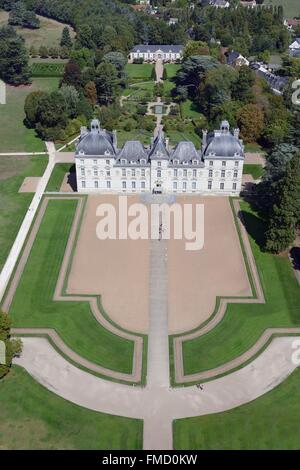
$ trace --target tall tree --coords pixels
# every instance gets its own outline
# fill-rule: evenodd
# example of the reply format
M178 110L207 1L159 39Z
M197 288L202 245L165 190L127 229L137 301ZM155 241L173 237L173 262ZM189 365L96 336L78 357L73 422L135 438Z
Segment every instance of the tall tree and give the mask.
M61 47L65 47L69 49L73 48L72 47L72 41L69 29L67 26L65 26L62 32L62 34L60 44Z
M289 248L295 238L296 230L299 226L300 220L300 157L299 153L290 160L287 164L286 173L277 186L277 192L276 196L277 202L273 207L269 220L269 225L266 234L266 250L276 253L279 253Z
M9 26L0 27L0 78L7 83L14 85L26 84L29 83L30 74L29 65L28 67L29 57L25 47L25 43L23 38L17 35L13 27Z

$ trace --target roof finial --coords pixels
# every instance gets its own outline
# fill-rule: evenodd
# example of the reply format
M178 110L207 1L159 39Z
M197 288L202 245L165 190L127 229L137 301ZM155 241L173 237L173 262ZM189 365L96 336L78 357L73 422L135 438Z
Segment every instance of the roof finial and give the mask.
M93 119L91 122L91 132L94 133L99 133L101 128L100 127L100 121L97 119Z

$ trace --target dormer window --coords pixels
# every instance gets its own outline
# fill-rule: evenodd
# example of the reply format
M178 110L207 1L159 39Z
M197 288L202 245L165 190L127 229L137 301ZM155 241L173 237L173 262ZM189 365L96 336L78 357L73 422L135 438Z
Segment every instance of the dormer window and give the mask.
M122 159L121 162L121 164L126 165L127 161L126 159Z
M178 165L179 163L179 162L176 158L174 161L174 165Z
M197 165L197 160L195 158L193 161L194 166L195 165Z
M141 161L140 161L142 165L146 164L146 160L145 159L141 159Z

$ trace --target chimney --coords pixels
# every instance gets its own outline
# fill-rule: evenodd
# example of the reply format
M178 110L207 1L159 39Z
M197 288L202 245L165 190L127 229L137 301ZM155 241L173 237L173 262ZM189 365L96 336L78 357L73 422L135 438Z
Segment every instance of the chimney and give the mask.
M235 129L234 130L234 137L237 139L239 139L240 130L237 128Z
M117 144L118 146L117 137L117 131L115 130L113 130L113 145L116 151L117 149Z
M203 133L202 142L202 149L204 150L206 148L207 142L207 138L208 132L207 130L203 130L202 133Z
M88 133L87 128L86 126L81 126L80 131L80 135L81 139L83 137Z

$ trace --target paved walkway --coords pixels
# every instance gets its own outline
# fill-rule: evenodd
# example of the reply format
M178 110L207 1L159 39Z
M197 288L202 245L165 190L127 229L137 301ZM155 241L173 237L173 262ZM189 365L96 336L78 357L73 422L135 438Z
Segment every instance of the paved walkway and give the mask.
M55 145L51 142L46 142L46 144L49 156L49 161L46 169L38 185L37 190L28 209L17 236L0 275L0 303L3 298L6 289L26 239L40 203L40 201L46 188L55 164Z
M157 60L155 66L156 76L156 80L157 82L161 82L163 78L164 65L163 64L162 60Z
M150 251L150 273L149 304L150 308L149 317L148 350L147 384L150 386L169 387L169 355L168 332L168 300L167 277L167 240L151 240ZM159 226L156 227L152 226L152 233L159 233Z
M101 379L77 368L63 358L51 345L45 338L25 337L23 341L23 352L21 357L15 359L14 363L23 367L40 383L55 394L80 406L96 411L133 418L139 418L144 420L144 449L152 450L159 449L167 450L171 448L172 440L172 421L179 418L198 416L226 411L249 402L268 392L286 379L296 368L292 361L293 347L293 342L300 339L300 337L293 337L275 338L262 354L245 367L224 377L205 383L203 391L193 387L188 387L173 389L166 387L148 386L144 388L126 386Z

